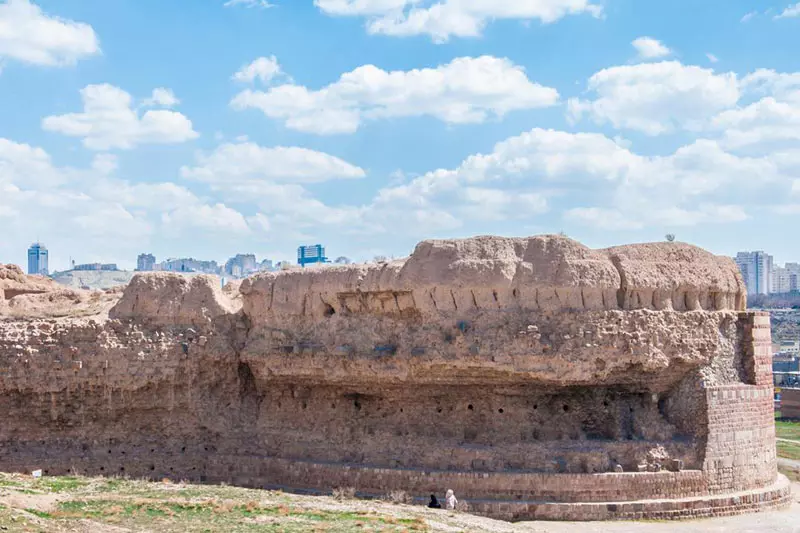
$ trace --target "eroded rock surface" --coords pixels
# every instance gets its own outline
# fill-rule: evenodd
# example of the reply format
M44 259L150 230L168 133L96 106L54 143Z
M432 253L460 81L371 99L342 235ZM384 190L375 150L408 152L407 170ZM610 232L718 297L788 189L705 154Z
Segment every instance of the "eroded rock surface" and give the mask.
M350 485L369 495L403 489L423 497L447 483L463 498L481 500L480 512L506 517L509 502L537 501L511 517L620 517L623 511L582 507L578 503L716 496L743 490L767 490L776 480L768 317L745 312L745 287L733 261L680 243L645 244L593 250L564 237L542 236L527 238L482 237L420 243L408 259L378 264L324 267L261 274L221 289L217 278L160 273L136 275L123 293L102 293L108 306L89 316L82 313L8 318L18 298L49 298L53 290L5 295L0 343L0 468L26 470L45 463L54 472L118 473L324 490ZM40 283L6 268L15 286ZM77 292L75 309L93 295ZM546 502L576 504L575 508L548 507ZM758 501L780 502L780 495Z

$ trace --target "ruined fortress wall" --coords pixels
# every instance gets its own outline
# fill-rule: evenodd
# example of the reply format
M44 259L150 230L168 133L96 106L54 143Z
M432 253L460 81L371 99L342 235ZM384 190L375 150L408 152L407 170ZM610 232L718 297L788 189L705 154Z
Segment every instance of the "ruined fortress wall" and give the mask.
M788 499L788 485L777 475L768 360L768 316L744 311L744 287L733 262L681 244L641 245L594 251L558 236L524 239L482 238L423 242L407 261L266 274L244 281L239 293L219 290L213 278L158 274L136 276L108 317L4 319L0 329L0 470L118 474L324 491L350 485L366 496L404 489L419 498L451 488L477 512L507 519L544 518L563 519L704 516L783 505Z

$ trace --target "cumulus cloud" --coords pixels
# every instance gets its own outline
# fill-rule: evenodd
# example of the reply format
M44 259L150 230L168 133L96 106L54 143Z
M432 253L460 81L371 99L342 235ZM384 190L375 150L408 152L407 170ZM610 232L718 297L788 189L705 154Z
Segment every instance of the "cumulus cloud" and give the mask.
M719 60L719 58L715 55L711 53L706 53L706 56L708 60L712 63L717 63Z
M664 57L672 54L671 50L656 39L649 37L641 37L634 40L631 44L636 50L640 58L645 59L651 59Z
M736 105L740 96L739 84L735 73L716 74L713 70L695 66L686 66L676 61L661 62L611 67L598 72L589 79L589 90L596 96L592 99L570 99L568 103L568 117L574 121L586 116L600 124L609 123L615 127L636 130L649 135L657 135L681 129L698 130L716 113Z
M269 57L260 57L249 64L244 66L231 77L236 81L246 83L251 83L258 78L264 84L269 82L278 75L282 73L281 67L278 63L277 59L274 55Z
M406 213L413 221L413 214L426 211L443 215L443 229L463 228L473 220L532 220L542 213L559 209L565 221L608 230L634 230L648 227L681 226L742 221L748 217L743 205L765 190L789 190L792 181L770 157L742 157L727 152L714 140L699 140L665 156L647 156L634 153L621 143L600 134L567 132L537 128L497 144L491 153L471 155L456 168L431 171L407 183L382 189L363 215L379 223L382 215L388 220Z
M775 16L775 19L800 17L800 2L792 5L787 6L781 13Z
M198 137L189 119L181 113L168 110L148 110L141 115L132 107L132 96L120 88L107 84L87 86L80 91L84 107L83 112L50 116L43 119L42 126L45 130L82 138L84 146L93 150L130 149L141 144L162 144L181 143ZM157 89L151 99L159 98L163 106L165 101L177 102L170 90Z
M587 13L598 18L602 13L601 7L586 0L384 0L315 0L315 5L326 14L337 16L359 16L367 18L367 29L369 33L396 36L428 35L436 42L444 42L453 37L479 37L488 21L503 19L538 20L545 24L554 22L566 16Z
M100 53L99 41L94 31L90 25L47 15L39 7L27 0L9 0L0 4L0 62L6 58L36 65L47 66L57 66L70 65L81 59Z
M786 140L800 141L800 105L781 102L771 97L766 97L754 103L744 107L723 112L713 118L712 127L722 132L725 145L733 149Z
M239 212L220 203L212 205L188 206L178 208L170 212L166 212L162 216L163 227L168 233L182 235L188 230L198 230L206 232L220 232L224 234L234 234L249 233L250 229L244 216Z
M180 103L180 100L176 97L171 89L165 88L157 88L153 89L151 97L143 101L143 106L152 106L173 107Z
M241 214L219 202L208 202L185 187L171 182L132 182L115 177L117 158L110 154L97 154L88 168L57 166L43 149L0 138L0 211L7 234L0 242L0 256L21 261L29 241L39 238L51 245L53 268L65 268L69 255L87 260L132 261L154 235L165 235L184 238L195 230L247 234L249 223ZM263 221L252 219L257 222L263 227Z
M263 147L251 142L224 143L208 154L197 153L197 166L192 167L186 166L181 169L181 174L185 178L212 183L231 185L265 180L300 183L320 182L335 179L347 179L362 178L366 175L364 170L332 155L304 148L294 147Z
M451 124L477 123L486 121L490 116L501 117L510 111L547 107L558 103L559 95L555 89L543 86L529 80L524 70L507 59L483 56L476 58L458 58L447 64L434 68L387 72L372 65L365 65L342 75L339 80L318 90L291 84L275 87L266 92L246 90L238 94L230 103L233 108L239 110L251 108L258 109L271 118L284 120L287 128L319 134L353 133L366 120L429 115Z

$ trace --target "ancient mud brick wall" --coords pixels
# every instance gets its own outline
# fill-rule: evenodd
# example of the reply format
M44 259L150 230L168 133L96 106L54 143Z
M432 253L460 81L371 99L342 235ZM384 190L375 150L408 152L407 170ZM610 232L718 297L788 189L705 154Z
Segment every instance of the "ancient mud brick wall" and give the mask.
M731 495L758 490L741 500L741 510L782 503L787 495L776 473L768 353L769 317L744 311L744 286L733 262L682 244L639 245L594 251L559 236L522 239L481 238L421 243L409 259L390 263L263 274L244 282L239 290L220 291L215 279L162 274L137 275L109 315L82 319L0 319L0 469L113 474L319 490L348 485L369 496L405 489L418 497L451 488L485 514L508 518L595 518L699 516L737 511ZM696 507L681 507L680 498L690 498Z

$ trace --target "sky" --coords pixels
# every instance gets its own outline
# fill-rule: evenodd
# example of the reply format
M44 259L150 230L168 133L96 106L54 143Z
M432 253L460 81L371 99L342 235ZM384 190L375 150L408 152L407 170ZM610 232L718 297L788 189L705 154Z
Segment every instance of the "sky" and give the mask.
M322 243L330 256L366 261L377 255L403 257L421 240L486 235L521 236L563 232L591 247L663 240L666 233L719 254L732 255L741 250L766 250L780 263L800 260L796 236L800 209L800 3L776 0L194 0L0 0L0 262L25 264L27 247L38 239L50 249L50 270L66 269L70 263L113 262L132 269L139 253L222 261L237 253L255 253L259 259L294 260L297 246Z

